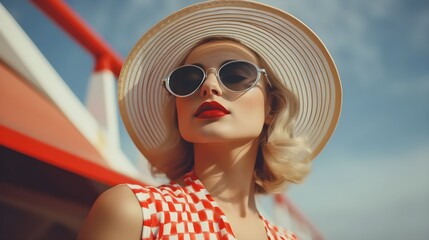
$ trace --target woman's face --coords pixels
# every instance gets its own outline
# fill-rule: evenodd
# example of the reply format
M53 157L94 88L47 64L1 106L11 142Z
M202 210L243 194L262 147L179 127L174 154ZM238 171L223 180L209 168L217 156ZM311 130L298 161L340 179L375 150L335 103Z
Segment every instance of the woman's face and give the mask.
M221 87L216 75L216 71L220 68L223 63L233 60L245 60L259 66L256 56L250 50L238 43L230 41L224 40L205 43L195 48L188 56L185 61L185 64L192 64L200 66L206 71L207 77L201 87L193 94L187 97L176 97L176 104L178 119L179 130L181 135L186 141L194 143L204 143L249 140L257 138L260 134L265 121L270 111L266 93L266 81L263 76L256 86L243 94L237 94L234 98L225 90Z

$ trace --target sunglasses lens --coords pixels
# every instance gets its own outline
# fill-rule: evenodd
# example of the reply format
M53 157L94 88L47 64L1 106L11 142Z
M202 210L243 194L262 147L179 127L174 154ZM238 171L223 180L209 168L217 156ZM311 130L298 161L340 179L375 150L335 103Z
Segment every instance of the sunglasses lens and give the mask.
M258 69L254 65L247 62L241 61L235 61L226 64L220 69L219 74L220 79L225 86L229 89L235 91L244 91L254 86L258 76Z
M179 68L172 72L169 78L169 87L172 92L177 95L181 96L185 96L190 94L196 90L200 85L204 77L204 72L199 68L195 66L183 66Z

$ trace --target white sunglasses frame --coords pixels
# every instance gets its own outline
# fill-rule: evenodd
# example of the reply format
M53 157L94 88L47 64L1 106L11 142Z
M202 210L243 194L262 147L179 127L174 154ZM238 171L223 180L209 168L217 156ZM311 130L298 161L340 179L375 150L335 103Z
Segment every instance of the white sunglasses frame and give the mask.
M168 91L168 92L177 97L187 97L193 94L202 86L208 75L207 72L211 70L211 69L215 70L215 73L217 80L223 88L231 92L236 93L244 93L252 89L260 81L262 73L265 76L268 83L271 88L272 86L265 69L259 68L258 66L251 62L244 60L234 60L228 62L224 64L217 70L214 68L210 68L206 71L202 68L199 66L191 64L188 64L180 66L172 70L167 77L162 80L162 83L164 86ZM233 63L237 63L235 62L244 62L249 64L253 66L257 70L257 74L256 79L252 85L248 88L244 90L240 90L238 91L230 89L227 87L225 85L221 80L219 74L222 68L229 64ZM177 70L189 66L196 67L202 71L204 75L201 81L196 89L190 93L186 95L179 95L173 92L170 87L169 83L171 75Z

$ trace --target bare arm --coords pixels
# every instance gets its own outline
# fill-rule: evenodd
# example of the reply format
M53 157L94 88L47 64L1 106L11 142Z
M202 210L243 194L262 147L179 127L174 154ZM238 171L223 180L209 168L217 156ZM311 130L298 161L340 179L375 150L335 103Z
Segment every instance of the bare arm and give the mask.
M78 237L78 240L98 240L141 239L142 221L142 212L139 204L136 198L130 189L124 185L118 185L104 192L95 202L82 228Z

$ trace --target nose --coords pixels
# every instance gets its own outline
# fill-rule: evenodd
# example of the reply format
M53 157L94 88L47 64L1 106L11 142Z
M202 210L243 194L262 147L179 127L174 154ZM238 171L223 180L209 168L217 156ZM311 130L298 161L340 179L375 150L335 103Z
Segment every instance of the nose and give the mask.
M218 84L220 84L217 78L216 70L214 68L210 68L207 70L206 77L206 78L201 87L201 97L205 97L210 94L214 95L218 95L218 96L222 95L222 91L220 85Z

